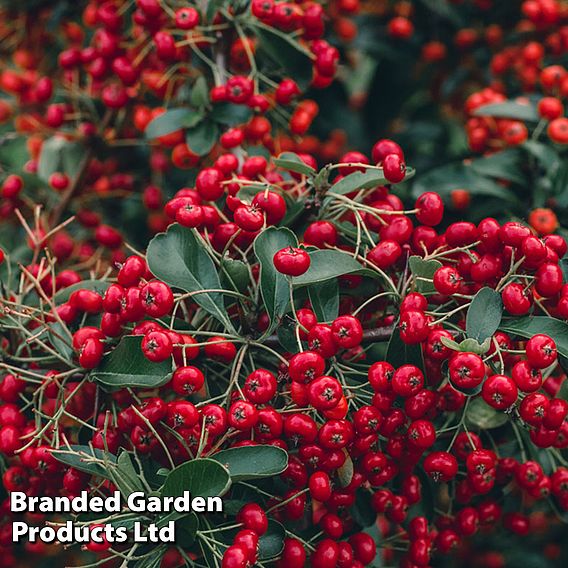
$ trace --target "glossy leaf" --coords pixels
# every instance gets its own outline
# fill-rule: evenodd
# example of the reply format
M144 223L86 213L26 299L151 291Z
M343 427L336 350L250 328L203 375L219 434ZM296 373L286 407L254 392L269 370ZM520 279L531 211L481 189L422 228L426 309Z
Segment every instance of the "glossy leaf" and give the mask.
M351 513L353 518L358 525L363 528L368 527L374 524L378 515L374 510L371 504L371 494L367 489L359 488L356 492L355 502L352 508Z
M435 273L438 269L442 267L442 262L435 260L425 260L418 256L411 256L409 260L410 269L416 280L416 291L425 294L435 293L436 290L432 282L427 280L432 280Z
M107 452L84 445L71 445L71 446L52 451L53 456L60 462L83 472L100 477L109 479L109 473L107 468L104 463L99 463L100 460L111 465L116 464L116 456Z
M284 540L286 536L286 532L283 525L277 521L269 519L267 531L259 538L258 549L258 558L262 561L268 560L276 557L280 555L284 546Z
M288 456L286 452L280 448L268 445L258 445L256 446L245 446L226 449L214 454L211 458L220 463L228 470L233 482L266 477L270 477L282 473L286 468L288 464Z
M269 333L276 328L281 317L286 313L289 302L289 286L287 278L274 267L273 258L277 251L290 246L297 246L296 236L288 228L280 228L270 227L259 233L254 242L254 248L255 254L259 261L261 269L260 278L260 285L263 302L271 322Z
M297 154L290 152L281 153L278 158L273 160L274 164L277 166L290 171L308 176L313 176L316 172L313 168L304 162Z
M505 101L505 102L485 104L474 110L473 115L476 116L485 116L531 122L537 122L541 119L535 106L531 104L514 102L515 101Z
M203 119L203 114L189 108L178 108L168 110L152 119L145 129L144 134L147 139L154 139L177 131L184 128L189 128L194 126Z
M412 191L413 195L417 197L424 192L431 191L432 188L444 198L449 200L451 192L455 189L462 189L467 188L470 194L490 197L494 197L514 203L519 200L512 191L501 185L489 177L475 171L472 166L459 162L442 166L434 169L420 176L413 184Z
M499 327L502 318L503 308L500 294L492 288L485 287L478 291L468 309L466 319L466 333L468 338L472 338L481 343L493 336Z
M342 195L348 194L355 191L374 187L388 183L381 169L370 169L363 172L355 172L346 176L334 184L329 191L331 193ZM412 178L414 176L415 172L413 168L408 167L407 172L405 176L405 180Z
M211 119L219 123L230 126L234 126L247 123L252 116L253 112L247 105L239 105L228 103L220 103L214 105L210 115Z
M208 104L209 100L209 91L207 81L203 75L201 75L196 79L191 88L190 93L190 101L193 106L199 108L204 106ZM216 3L211 0L210 4L213 5Z
M110 387L123 388L132 387L153 388L161 386L170 380L172 372L171 361L167 360L159 363L149 361L144 355L141 348L142 336L125 336L111 352L103 357L101 364L91 372L91 378L103 385Z
M97 292L100 296L104 294L110 285L110 282L101 280L85 280L59 290L55 295L55 299L58 305L67 302L74 291L86 289Z
M341 487L347 487L351 482L353 478L354 472L354 465L351 457L348 452L344 448L345 461L341 467L337 470L339 482Z
M348 253L335 250L318 250L309 253L311 260L310 266L306 273L293 279L294 286L301 286L319 283L334 279L344 275L353 273L365 269L362 265Z
M564 357L568 357L568 324L558 319L546 316L526 316L526 317L504 320L499 327L502 331L528 339L537 334L545 334L552 338L556 344L558 353Z
M423 360L421 348L419 344L411 345L405 344L400 337L398 323L395 327L387 348L386 360L396 368L406 364L412 364L423 370Z
M139 473L129 452L123 450L119 455L116 464L116 469L112 469L112 479L115 484L123 495L128 495L134 492L140 491L144 492L145 488L143 484Z
M217 141L219 134L219 129L216 123L210 120L205 120L186 131L186 144L191 151L200 156L208 154L214 146Z
M309 53L295 40L288 34L283 33L276 29L269 26L261 25L254 25L255 33L259 40L261 50L280 67L302 87L306 87L310 82L312 78L312 66Z
M279 342L286 352L292 353L296 353L299 351L299 347L296 334L296 323L289 313L283 317L277 329L277 334Z
M308 293L312 308L319 322L328 322L333 320L338 316L339 308L339 287L337 279L332 279L322 282L313 284L308 287Z
M81 166L86 153L86 149L80 142L71 142L60 136L53 136L45 141L42 145L38 163L38 167L37 174L40 179L47 182L52 174L56 172L63 172L73 180Z
M151 271L158 278L172 286L188 292L198 292L191 299L232 331L233 327L224 308L223 295L219 292L201 292L205 290L217 290L221 289L220 279L213 261L194 232L175 223L169 227L166 233L160 233L151 240L147 250L147 261Z
M528 180L522 170L524 160L519 150L515 148L512 148L487 156L473 160L471 164L473 171L479 174L493 178L507 180L522 185L524 185Z
M189 491L192 497L200 496L205 498L210 497L221 496L229 489L231 482L228 470L218 462L212 459L205 458L203 459L195 459L182 464L171 471L168 475L161 490L161 495L174 497L182 496L184 491Z
M245 292L250 282L250 274L247 265L242 261L236 259L224 258L222 261L220 271L221 281L229 284L229 287L234 288L241 292Z
M74 352L71 339L65 332L61 324L57 322L49 325L49 332L48 330L49 340L58 353L69 360L72 360Z
M497 428L507 423L509 419L506 413L498 411L486 404L482 398L473 398L469 403L466 415L466 419L469 424L481 429L484 430Z

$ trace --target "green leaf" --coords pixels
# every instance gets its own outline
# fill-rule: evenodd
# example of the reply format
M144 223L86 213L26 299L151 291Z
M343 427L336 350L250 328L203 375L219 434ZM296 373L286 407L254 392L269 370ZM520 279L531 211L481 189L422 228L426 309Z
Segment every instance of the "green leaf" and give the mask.
M351 513L354 520L360 527L364 528L372 525L376 522L377 515L371 504L371 493L366 489L360 488L356 490L355 502L351 510Z
M261 269L260 276L260 286L264 305L270 319L271 324L267 333L271 333L277 326L281 317L286 313L289 302L289 288L288 281L284 275L278 272L274 266L273 257L281 249L292 246L297 247L297 239L293 232L286 228L278 228L270 227L259 233L254 242L254 252L259 261Z
M346 274L350 274L364 269L364 267L348 253L335 250L315 250L310 253L311 263L309 268L304 274L293 279L294 286L301 286L324 282Z
M298 352L299 348L295 331L296 327L296 321L289 315L285 315L282 319L277 329L277 334L279 342L286 352L294 353Z
M342 195L348 194L358 190L375 187L386 183L386 179L383 174L382 170L372 169L365 172L354 172L344 177L339 181L332 185L329 191L331 193Z
M49 325L49 329L48 333L50 342L60 355L61 355L71 361L74 353L70 337L65 332L62 325L57 322Z
M260 561L265 561L276 557L280 555L284 547L284 540L286 536L286 532L283 525L277 521L270 519L268 523L268 530L259 538L258 549L258 557Z
M434 190L444 198L449 200L451 192L455 189L466 189L473 195L480 195L494 197L514 203L519 200L512 191L504 187L492 179L477 172L471 166L461 162L457 162L436 168L420 176L414 183L412 189L413 195L417 197L421 194L425 192Z
M564 380L561 385L559 390L556 396L564 400L568 401L568 381ZM561 368L566 369L567 368L566 363L560 365L563 367Z
M304 162L297 154L290 152L284 152L277 158L273 160L274 164L277 166L290 171L308 176L312 176L316 174L316 170Z
M130 453L124 450L119 455L116 464L116 469L111 471L112 479L115 484L123 495L128 495L134 492L145 492L145 488L143 484L139 473L132 460Z
M432 282L422 279L427 279L432 280L435 273L438 269L442 267L442 262L435 260L425 260L418 256L411 256L409 260L410 269L416 279L416 291L425 294L435 293L436 290Z
M216 144L219 134L219 129L216 123L210 120L204 120L192 128L188 129L186 132L186 143L191 151L200 156L207 155Z
M467 408L466 419L469 424L484 430L492 429L500 427L508 422L508 415L503 412L499 412L485 403L483 399L478 397L472 399Z
M481 343L493 336L499 327L502 317L503 308L500 294L487 286L478 291L468 309L466 319L466 333L468 338L474 339Z
M143 336L125 336L111 352L103 357L101 364L91 372L91 378L97 382L110 387L125 388L130 387L153 388L161 386L170 380L172 372L172 366L169 360L157 363L149 361L144 355L141 346Z
M132 514L122 515L113 519L115 520L111 520L107 523L116 528L120 527L124 527L128 530L132 530L136 522L140 522L141 518L139 513L130 513Z
M164 555L167 549L165 546L159 546L153 549L144 556L144 557L137 560L132 563L132 568L160 568L162 561Z
M443 345L455 351L473 353L480 355L483 355L489 351L491 344L491 337L488 337L483 343L479 343L476 339L467 338L460 342L459 343L446 337L441 337L440 339Z
M348 452L344 448L345 461L341 467L337 470L339 482L341 487L347 487L351 482L353 478L354 470L354 465L352 460Z
M461 343L457 342L452 339L447 338L445 337L441 337L440 340L442 344L452 350L457 351L461 351Z
M68 301L72 293L81 289L86 289L94 291L103 296L111 283L107 281L99 280L86 280L61 289L55 294L54 298L56 305L60 305ZM38 306L40 302L37 294L31 294L26 297L26 304L34 307Z
M559 264L560 268L561 267L564 279L564 281L568 281L568 258L564 258L560 259Z
M189 514L184 516L178 520L176 520L176 535L184 544L184 546L190 546L194 542L199 525L199 520L196 513L192 512Z
M206 290L220 290L221 286L218 273L212 259L206 251L204 245L193 231L178 224L173 224L168 228L167 232L156 235L149 244L147 251L147 260L151 271L158 278L172 286L188 292L198 292ZM224 308L223 295L218 292L202 292L195 294L192 298L195 302L219 321L229 330L234 331L233 325L230 321Z
M71 446L56 450L52 450L53 456L59 461L80 471L103 478L109 479L109 473L105 465L93 461L94 459L103 461L108 464L116 464L116 456L107 452L84 445L71 445Z
M389 183L384 176L383 171L379 169L369 169L364 172L355 172L346 176L336 183L330 188L329 193L344 195L356 191L371 188ZM407 167L406 175L403 181L410 179L415 175L415 171L412 167Z
M437 16L446 19L459 28L463 27L465 23L461 14L456 8L457 7L451 5L448 0L420 0L425 6Z
M291 35L279 31L271 27L262 25L253 25L255 34L260 41L260 49L265 52L267 56L280 66L288 76L293 77L301 88L306 87L312 81L312 65L309 52L304 49L298 42L293 39ZM271 71L274 72L278 70L272 68Z
M230 476L228 470L215 460L207 458L191 460L173 469L168 475L161 490L162 497L170 496L175 497L182 496L184 491L189 491L192 497L200 496L205 498L209 497L222 496L229 489L231 482Z
M27 137L23 136L19 136L14 138L0 137L0 163L6 172L17 171L21 171L30 156L26 144ZM28 184L26 179L24 179L26 189ZM36 178L30 175L29 178Z
M409 345L403 342L400 336L398 327L396 327L388 344L386 356L387 361L396 368L406 364L411 364L423 370L423 359L420 344Z
M220 104L215 104L209 116L213 120L224 125L233 126L247 123L253 115L252 109L245 105L239 105L228 103L218 103Z
M313 284L308 287L308 294L312 308L319 322L328 322L337 318L339 310L339 287L337 279L331 279L323 282Z
M177 131L181 129L193 127L203 119L203 114L189 108L178 108L168 110L151 120L145 130L144 134L147 139L154 139Z
M527 184L527 179L522 170L523 160L521 153L517 148L511 148L485 157L474 159L471 164L473 171L482 175L494 178L507 180L522 185Z
M287 205L286 215L280 223L281 226L291 226L305 211L305 207L303 201L293 201L289 199L286 199Z
M549 173L558 167L560 162L560 157L556 151L548 145L543 143L532 140L527 140L521 147L527 151L531 155L535 157L541 164L544 169Z
M233 482L251 479L275 476L283 472L286 468L288 464L288 457L287 452L278 447L267 445L260 445L256 446L247 446L231 448L221 451L210 457L220 463L228 470Z
M568 207L568 165L564 160L555 170L549 173L552 184L552 194L556 196L556 203L558 207L563 208Z
M193 106L199 108L205 106L209 103L209 92L208 88L207 81L204 76L199 76L196 80L191 89L190 94L190 101Z
M63 136L54 136L43 142L39 158L37 175L41 179L47 182L52 174L56 172L61 172L66 174L72 179L76 176L80 167L86 152L85 148L81 143L68 141Z
M246 264L242 261L236 259L226 258L222 259L220 272L222 281L228 282L231 286L235 287L237 291L242 292L246 291L250 282L250 275Z
M507 102L496 103L492 103L480 106L473 113L474 116L486 116L532 122L539 122L540 118L537 109L534 105L526 103L520 103L513 101L505 101Z
M504 320L499 327L502 331L528 339L537 334L545 334L552 338L555 342L557 347L558 353L564 357L568 357L568 324L558 319L546 316L528 316L526 317Z

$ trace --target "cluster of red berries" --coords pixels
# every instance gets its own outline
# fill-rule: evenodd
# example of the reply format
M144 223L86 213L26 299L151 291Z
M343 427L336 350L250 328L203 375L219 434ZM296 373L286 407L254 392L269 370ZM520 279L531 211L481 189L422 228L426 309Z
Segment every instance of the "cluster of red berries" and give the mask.
M496 489L513 487L535 501L554 499L559 508L568 509L567 470L560 466L546 472L538 461L500 454L498 442L469 414L471 405L483 405L502 417L501 428L523 428L529 444L554 453L568 447L568 404L557 393L565 376L558 364L557 345L548 333L532 333L529 341L495 330L489 343L462 347L466 313L481 290L493 289L510 318L539 313L568 320L564 278L559 263L568 246L558 234L539 238L528 226L514 222L502 224L488 218L477 225L462 220L437 231L444 218L444 203L436 192L423 193L409 211L387 185L338 194L332 189L367 171L391 179L390 161L403 176L406 169L401 148L390 140L379 140L370 158L358 152L345 155L333 180L321 186L309 174L286 171L287 164L318 176L314 159L304 154L274 163L258 156L239 161L228 152L198 174L195 188L183 188L164 207L165 216L203 239L197 242L219 258L246 259L251 271L245 294L261 287L261 270L255 260L253 242L284 219L290 202L321 198L332 215L305 223L302 245L274 249L271 258L275 271L285 276L295 305L290 313L298 344L291 353L266 333L271 317L261 308L244 316L248 300L228 306L229 321L239 330L256 314L254 329L247 340L257 355L264 348L277 355L264 364L244 363L239 335L207 318L208 326L184 331L179 320L200 321L205 315L199 301L154 276L143 256L129 255L103 293L81 285L81 275L66 269L51 277L52 267L42 261L28 267L23 281L32 293L56 300L47 319L29 322L29 335L35 337L42 326L68 328L74 353L60 369L34 363L17 374L7 374L1 383L0 450L11 462L3 480L8 490L45 491L48 480L53 492L74 495L96 482L96 477L63 465L49 453L60 437L75 441L78 423L93 422L90 442L95 449L116 454L123 448L167 466L186 462L196 455L213 455L221 448L263 444L279 446L289 454L288 468L280 475L281 487L262 505L247 503L235 518L241 527L222 557L226 568L253 565L269 517L290 526L309 516L324 535L311 546L299 533L285 539L279 561L282 566L303 566L307 558L314 567L367 565L377 554L376 543L353 514L358 495L366 495L381 520L383 534L411 544L401 561L409 566L428 566L434 553L448 554L481 528L502 521L507 530L526 535L531 521L522 511L506 512L493 496ZM172 379L155 389L123 389L107 394L95 383L85 381L124 336L140 337L138 348L152 364L173 363ZM363 273L341 276L339 315L323 321L308 300L299 298L294 278L309 276L314 251L330 250L358 260ZM367 342L392 336L423 355L423 363L396 364L370 353ZM424 492L435 492L448 483L456 495L453 513L427 515L412 512ZM38 427L16 403L41 391L41 413L51 428L38 437ZM212 400L207 388L214 375L225 387L224 402ZM427 275L405 268L416 259L435 268ZM53 338L28 350L30 356L47 346L49 355L57 345ZM360 295L370 272L383 283ZM387 546L382 554L391 559L396 552ZM181 558L171 551L172 565ZM13 346L6 340L4 347L11 354ZM240 360L236 376L230 369Z
M323 143L307 133L319 110L316 102L301 99L303 89L294 79L262 69L256 64L257 51L276 34L287 37L292 50L313 70L312 86L327 87L336 75L340 52L324 38L328 18L345 30L353 25L349 19L359 10L357 2L337 2L327 15L319 3L253 2L248 10L230 8L207 15L193 6L173 10L158 0L139 0L131 11L125 3L112 1L87 3L80 22L68 21L63 28L56 74L45 68L43 57L25 45L16 50L0 76L0 87L8 98L1 101L0 121L13 121L14 130L25 137L29 160L20 165L26 174L39 174L51 189L62 195L63 203L74 211L89 236L78 248L66 231L59 231L48 243L57 259L73 257L84 263L94 256L98 245L111 250L110 263L124 261L119 250L123 237L106 223L105 202L135 195L143 182L142 201L147 211L150 234L166 229L168 220L161 212L167 191L160 183L148 184L132 166L122 148L139 146L149 123L166 113L166 106L174 106L186 87L206 90L198 104L206 115L227 106L248 109L221 132L208 151L195 152L180 128L159 136L151 146L150 169L157 180L173 168L194 168L210 154L262 144L269 152L298 149L305 142L305 149L315 152L324 146L328 157L335 158L345 139ZM28 196L36 193L36 183L28 184L20 175L13 175L4 180L1 190L0 217L18 221L15 212L29 206ZM81 152L85 158L78 173L62 171L66 158L45 173L40 164L55 157L47 147L53 144L63 156L68 147L74 161ZM105 110L101 115L99 106L77 105L74 97L80 90L88 98L101 101ZM105 151L104 158L86 150L96 144L114 152L111 159ZM54 226L42 221L36 235L37 241ZM37 39L38 44L54 41L45 28ZM61 210L52 213L52 221L60 221ZM54 199L40 194L38 202ZM5 35L20 33L7 27ZM354 28L345 36L354 36Z
M430 567L441 556L467 554L473 538L501 528L524 537L568 511L568 406L566 388L568 289L563 268L568 246L552 210L532 210L526 223L492 219L447 221L444 200L435 185L411 200L395 186L413 176L400 144L382 137L366 153L350 150L344 130L331 131L325 143L310 133L324 98L306 98L307 88L324 89L356 59L344 48L358 33L352 17L363 9L377 14L394 49L410 48L418 37L423 62L450 64L454 45L471 70L475 48L490 49L493 81L470 95L463 106L470 149L488 155L529 141L568 144L568 120L564 116L568 74L562 62L568 47L567 8L557 0L525 0L508 26L490 22L492 0L452 1L447 14L477 14L473 27L421 30L423 2L295 1L264 0L171 6L167 0L89 0L79 21L62 18L55 69L24 38L22 19L6 12L0 36L12 54L0 71L0 121L25 140L24 158L0 180L0 220L23 231L0 254L0 441L4 489L38 495L111 494L119 482L105 478L97 457L131 456L137 473L156 490L176 467L230 450L270 447L288 461L271 479L232 479L225 513L200 520L190 542L179 542L160 557L160 568L215 562L225 568L247 568L258 563L288 568L360 568L381 561L409 568ZM42 543L13 544L11 524L15 519L6 497L0 504L0 567L20 566L23 555L47 551ZM84 547L105 562L119 562L146 551L92 541ZM451 192L455 211L467 210L470 196L465 189ZM37 46L50 42L49 26L31 25ZM25 520L38 526L53 519L42 514L28 514ZM115 221L121 213L135 217L135 230ZM96 468L84 466L84 448L90 448ZM93 520L90 530L119 519ZM39 10L39 23L53 13ZM267 539L274 554L264 558Z

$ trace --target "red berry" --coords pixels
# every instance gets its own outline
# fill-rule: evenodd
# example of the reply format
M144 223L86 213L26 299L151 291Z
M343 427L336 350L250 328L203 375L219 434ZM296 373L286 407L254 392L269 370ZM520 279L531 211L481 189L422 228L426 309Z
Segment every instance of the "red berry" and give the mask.
M305 273L308 269L311 263L310 255L304 249L296 248L290 246L279 251L274 256L274 265L278 272L290 276L296 277Z

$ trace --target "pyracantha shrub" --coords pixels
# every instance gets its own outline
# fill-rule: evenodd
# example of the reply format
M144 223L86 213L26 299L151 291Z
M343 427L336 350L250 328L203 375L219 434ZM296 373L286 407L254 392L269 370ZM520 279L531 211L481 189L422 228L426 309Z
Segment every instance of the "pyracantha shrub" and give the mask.
M199 172L195 189L184 188L163 206L171 224L141 252L129 256L118 270L64 270L39 243L30 243L34 259L24 267L5 257L3 266L8 276L2 323L5 327L0 448L8 461L3 480L7 489L74 496L82 490L143 489L169 495L183 487L198 493L225 495L225 513L181 519L185 539L175 549L92 546L99 554L173 558L172 562L232 566L275 562L281 566L372 564L376 555L420 566L450 552L484 527L500 524L513 533L527 534L531 525L521 503L528 498L557 512L568 509L563 451L568 443L568 404L560 394L567 335L568 301L560 260L568 248L562 236L537 237L527 224L485 219L477 225L464 221L444 225L444 203L435 192L425 192L406 210L389 180L413 175L399 146L390 140L378 140L370 159L315 168L309 157L286 153L269 161L250 157L226 170L208 167ZM107 519L90 519L89 524L129 521L128 510Z
M94 0L89 2L7 3L2 12L0 264L0 466L4 490L0 520L0 567L22 566L32 557L53 556L56 565L162 567L332 567L463 565L503 566L511 548L521 551L512 563L528 562L527 542L541 561L562 562L561 524L568 516L568 397L565 383L568 352L567 242L557 213L566 208L565 99L566 6L554 0L530 0L501 7L489 0L442 2L333 2ZM115 491L159 496L222 496L223 512L177 515L175 546L94 539L95 531L120 526L131 532L135 523L167 525L171 514L129 511L84 515L26 514L25 521L37 528L71 519L87 536L74 547L14 542L8 493L22 491L31 496L106 496ZM408 121L407 107L418 108L426 100L456 119L463 146L435 159L444 166L415 174L426 141L420 118ZM387 115L399 137L367 133L359 150L352 150L350 116L365 100ZM365 80L373 68L392 103L406 107L400 114ZM375 42L387 61L409 61L389 74L372 58ZM399 86L418 74L425 80L410 98ZM330 109L340 89L350 89L350 107ZM465 69L472 80L454 80Z

